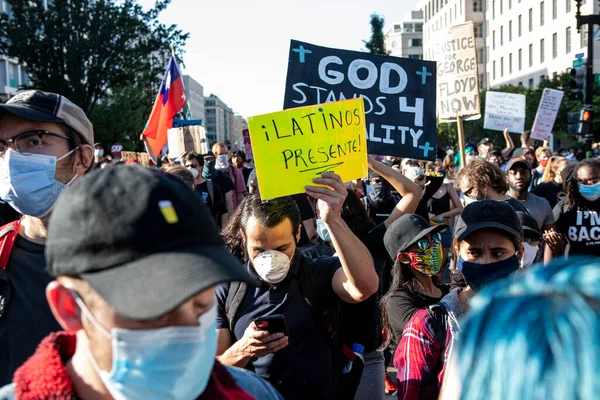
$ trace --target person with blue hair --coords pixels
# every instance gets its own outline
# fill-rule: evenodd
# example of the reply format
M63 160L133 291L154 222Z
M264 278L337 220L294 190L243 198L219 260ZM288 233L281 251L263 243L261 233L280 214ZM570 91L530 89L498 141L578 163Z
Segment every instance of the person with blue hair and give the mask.
M500 400L580 400L597 399L600 392L600 382L597 378L600 356L598 341L600 337L600 260L596 257L557 260L549 265L536 267L512 281L507 280L489 286L471 301L469 315L462 323L461 335L451 359L441 399Z

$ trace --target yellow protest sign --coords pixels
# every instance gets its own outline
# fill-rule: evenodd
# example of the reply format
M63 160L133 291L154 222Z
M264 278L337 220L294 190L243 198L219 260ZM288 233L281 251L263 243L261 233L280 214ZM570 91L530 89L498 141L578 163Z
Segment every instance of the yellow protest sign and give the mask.
M344 182L367 176L368 171L364 103L362 98L353 99L292 109L248 118L249 130L261 199L268 199L305 192L305 185L313 185L312 180L323 172L333 172L341 176Z

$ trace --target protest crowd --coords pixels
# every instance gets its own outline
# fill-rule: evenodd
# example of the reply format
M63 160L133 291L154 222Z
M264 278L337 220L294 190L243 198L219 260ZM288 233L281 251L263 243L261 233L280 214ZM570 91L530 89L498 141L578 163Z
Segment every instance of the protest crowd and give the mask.
M300 102L286 94L286 103L305 107L249 118L248 146L238 150L221 141L176 152L166 138L174 116L156 116L167 108L178 113L185 95L173 57L143 136L148 157L123 161L124 147L96 142L93 125L80 107L61 94L25 89L0 106L0 399L128 399L291 399L523 399L596 399L600 390L595 365L600 353L600 146L590 151L554 149L536 133L522 129L518 149L507 127L501 144L490 138L443 147L435 143L435 86L427 84L429 61L408 60L422 78L407 80L399 105L405 126L388 126L364 97L317 103L299 89L310 85L287 78L304 97ZM320 67L333 50L305 44L313 58L301 59L301 71ZM350 61L353 52L339 51L336 66ZM399 89L388 79L378 86L388 94ZM377 71L373 56L359 67ZM348 81L356 87L367 82L349 75ZM372 96L380 106L393 98ZM319 78L330 84L338 72ZM399 72L388 65L380 73Z

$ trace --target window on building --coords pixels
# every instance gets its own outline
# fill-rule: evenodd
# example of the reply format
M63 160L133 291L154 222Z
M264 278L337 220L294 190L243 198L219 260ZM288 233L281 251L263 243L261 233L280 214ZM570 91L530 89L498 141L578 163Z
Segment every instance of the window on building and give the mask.
M2 87L2 88L7 85L6 73L7 71L6 70L8 61L4 60L0 60L0 87Z
M518 18L518 37L521 37L522 35L522 15L519 15Z
M508 5L509 11L512 7L512 0L508 0Z
M508 63L508 71L509 75L512 74L513 70L513 54L511 53L509 54Z
M544 63L545 59L545 39L541 39L540 42L540 63Z
M533 65L533 46L531 43L529 46L529 67L532 67Z
M587 25L583 25L580 31L580 47L582 48L587 46Z
M553 80L556 80L558 78L558 74L555 70L555 72L553 72Z
M566 30L566 52L568 55L571 51L571 27L567 27Z
M396 33L400 33L402 32L402 28L401 25L394 25L394 32Z
M398 45L397 41L393 40L395 41L392 41L391 46L394 50L395 49L399 46Z
M557 4L558 0L552 0L552 10L553 20L557 18Z
M9 62L9 86L14 88L18 88L19 84L19 77L18 64L12 63Z
M546 80L546 76L544 75L540 75L540 83L544 82Z
M404 23L406 24L403 24L403 32L412 33L414 31L413 26L413 24L408 23Z
M565 0L566 2L566 13L572 12L571 11L571 4L572 0Z
M478 85L480 90L481 90L485 89L484 74L479 74L479 80Z
M422 39L418 38L412 38L414 39L409 39L408 42L409 47L422 47Z
M558 44L557 33L554 33L552 37L552 47L553 59L556 58L557 58L558 52Z
M483 23L475 23L474 26L474 34L476 38L483 38Z
M30 83L29 76L26 70L22 65L21 67L21 85L24 86L28 86Z
M540 26L543 26L544 24L544 6L545 2L543 1L541 2L540 3Z
M476 12L482 12L483 10L483 1L485 0L474 0L473 3L473 11Z
M500 15L504 14L503 13L503 0L499 0L500 10Z
M533 28L533 9L530 8L528 13L529 19L529 32L532 32Z
M494 81L496 78L496 61L493 61L492 77Z
M422 23L419 23L415 24L415 32L423 32L423 25Z
M457 9L457 5L455 2L455 5L454 14L456 18L458 15Z
M534 86L534 79L532 78L530 78L528 82L528 86L531 90Z
M522 69L522 49L519 49L518 52L518 70L521 71Z
M523 87L523 82L521 81L517 83L519 84L518 85L519 87Z
M483 49L479 49L476 51L476 55L477 63L485 63L484 54L484 49L482 48Z
M407 58L412 59L420 60L422 59L422 55L418 54L412 54L407 56L409 57Z
M496 45L495 47L496 39L495 41L496 37L495 32L494 30L492 33L492 49L495 50Z
M500 46L503 46L503 26L501 26L500 31Z
M504 57L501 57L500 60L500 77L503 77L504 75Z
M508 39L510 43L512 40L512 21L513 20L509 21L508 30Z

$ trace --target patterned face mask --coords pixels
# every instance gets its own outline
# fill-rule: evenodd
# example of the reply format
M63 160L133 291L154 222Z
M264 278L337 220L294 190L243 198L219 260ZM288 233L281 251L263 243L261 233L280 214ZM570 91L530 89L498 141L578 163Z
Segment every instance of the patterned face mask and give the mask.
M442 251L441 238L438 232L432 236L433 245L431 244L427 238L422 239L417 243L421 251L409 252L404 252L410 259L410 263L411 267L423 274L431 277L437 274L441 270L442 262Z

